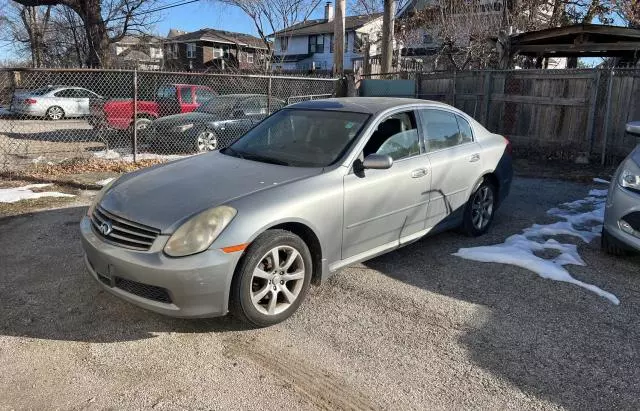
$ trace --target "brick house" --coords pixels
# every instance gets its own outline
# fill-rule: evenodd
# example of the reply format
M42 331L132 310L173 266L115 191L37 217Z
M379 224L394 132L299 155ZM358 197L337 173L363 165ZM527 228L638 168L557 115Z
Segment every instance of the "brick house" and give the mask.
M267 47L260 38L246 34L206 28L194 32L186 33L175 29L171 29L164 44L165 68L177 70L204 70L208 69L227 70L231 69L250 70L264 67Z

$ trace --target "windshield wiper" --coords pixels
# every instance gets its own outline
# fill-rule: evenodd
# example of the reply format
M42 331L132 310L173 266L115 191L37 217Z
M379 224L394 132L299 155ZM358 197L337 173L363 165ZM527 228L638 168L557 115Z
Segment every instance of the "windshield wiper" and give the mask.
M245 158L245 155L242 153L230 147L225 147L223 153L226 154L228 153L235 157L237 157L243 159Z
M288 162L281 160L271 158L262 156L255 154L244 153L244 157L243 158L256 161L273 164L278 165L289 166L290 164Z

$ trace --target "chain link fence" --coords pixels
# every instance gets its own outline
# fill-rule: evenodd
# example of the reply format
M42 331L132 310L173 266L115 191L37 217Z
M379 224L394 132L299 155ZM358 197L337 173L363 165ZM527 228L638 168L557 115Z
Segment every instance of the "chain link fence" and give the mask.
M134 161L140 159L171 159L222 148L227 146L271 113L296 102L331 97L335 93L336 79L286 76L87 70L47 70L5 69L0 72L0 171L16 170L39 164L53 164L72 158L95 158Z

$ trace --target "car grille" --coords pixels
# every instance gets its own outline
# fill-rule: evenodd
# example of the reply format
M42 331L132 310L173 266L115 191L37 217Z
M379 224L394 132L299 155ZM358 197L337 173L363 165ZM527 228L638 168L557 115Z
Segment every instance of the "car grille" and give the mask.
M159 230L123 219L107 212L99 206L94 209L91 220L94 232L102 238L113 244L127 248L144 251L149 250L155 240L158 236L160 232Z
M114 287L118 288L122 290L141 297L152 300L164 303L171 303L172 301L168 291L164 288L141 283L119 277L114 277Z

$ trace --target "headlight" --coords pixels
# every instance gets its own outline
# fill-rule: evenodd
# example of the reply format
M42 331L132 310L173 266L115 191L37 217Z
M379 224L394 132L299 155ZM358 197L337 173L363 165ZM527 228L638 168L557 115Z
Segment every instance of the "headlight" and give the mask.
M228 206L219 206L203 212L193 217L181 225L170 237L164 249L165 253L170 256L175 257L185 256L201 252L207 249L231 221L237 213L235 209Z
M102 188L96 196L90 206L87 213L88 216L91 217L95 209L102 199L106 193L117 179L108 183L102 187Z
M189 124L185 124L174 127L177 132L184 132L190 129L195 125L191 123Z
M637 174L628 169L624 169L620 175L619 179L619 183L622 187L636 191L640 192L640 175Z

